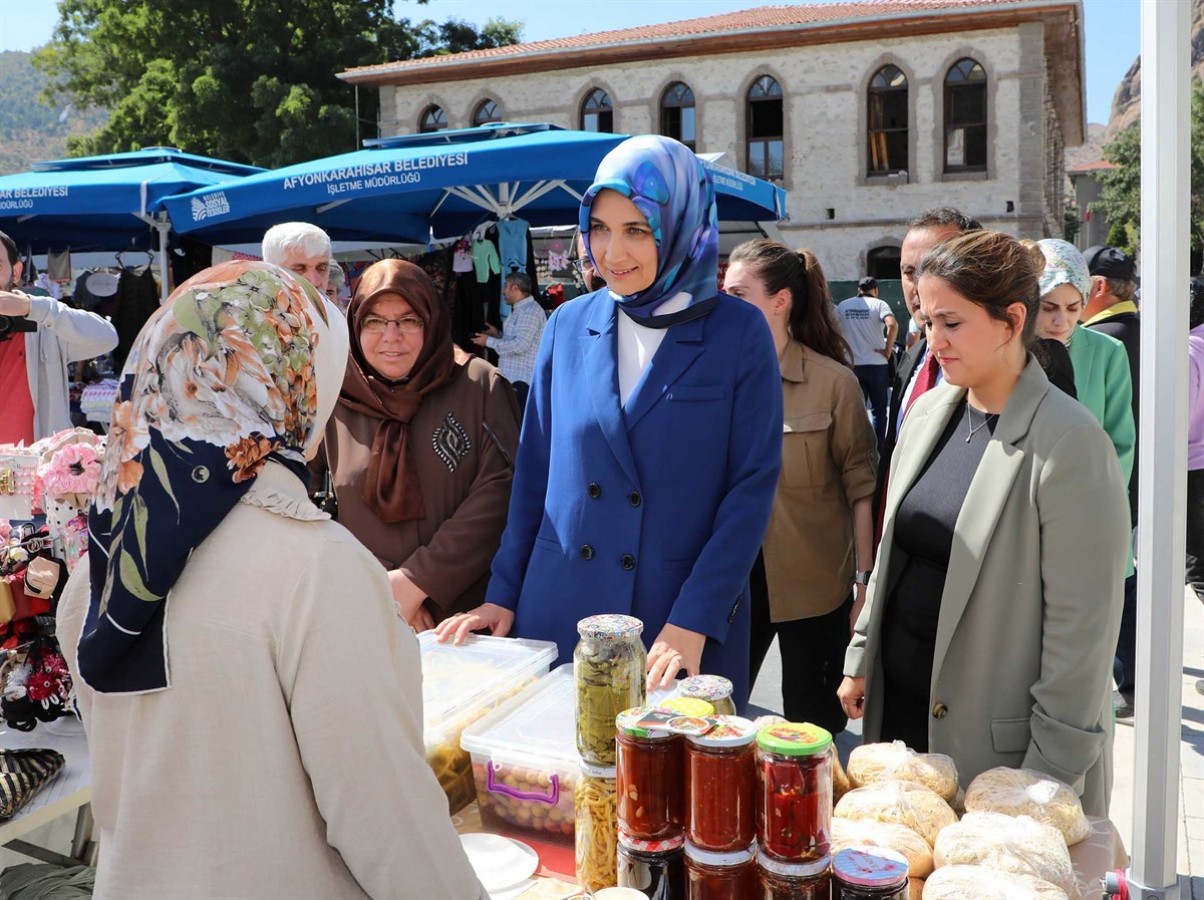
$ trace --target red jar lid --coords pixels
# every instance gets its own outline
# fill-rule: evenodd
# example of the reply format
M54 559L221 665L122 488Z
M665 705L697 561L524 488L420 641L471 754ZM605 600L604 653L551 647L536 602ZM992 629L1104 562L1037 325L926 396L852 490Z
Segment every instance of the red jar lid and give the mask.
M685 843L685 835L681 834L675 837L648 841L635 839L621 829L618 832L618 842L627 849L640 853L651 854L669 853L681 850Z
M895 851L880 847L867 846L848 848L838 853L832 863L833 876L849 885L869 887L888 887L897 885L908 877L908 863L903 855Z

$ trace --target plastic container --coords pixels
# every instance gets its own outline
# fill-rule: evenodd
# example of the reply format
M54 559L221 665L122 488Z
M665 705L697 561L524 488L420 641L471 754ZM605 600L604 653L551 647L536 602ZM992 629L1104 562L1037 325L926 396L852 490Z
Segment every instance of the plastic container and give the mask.
M716 727L705 735L688 735L686 749L687 834L691 843L700 849L716 852L731 852L747 848L756 838L757 772L755 753L757 727L749 720L732 716L715 716Z
M906 858L900 853L881 847L853 847L837 853L832 862L832 900L906 900L909 896L908 867Z
M754 900L759 889L759 879L755 857L754 847L732 853L721 854L709 853L693 846L687 841L685 850L686 856L687 900Z
M526 688L465 729L460 741L463 749L471 754L473 775L482 822L487 830L520 829L531 831L533 837L569 845L573 843L574 791L579 775L579 758L576 751L573 706L574 685L572 664L564 664Z
M615 769L611 767L598 767L582 762L580 766L581 773L574 793L575 817L575 848L576 876L579 885L591 892L617 886L617 837Z
M815 863L829 855L833 796L832 785L831 734L817 725L789 723L765 727L758 733L757 764L759 772L758 835L762 853L781 862L794 863Z
M635 840L650 841L674 839L684 834L685 803L684 786L684 736L659 730L651 730L637 724L647 711L647 707L638 707L624 712L617 717L617 773L619 791L618 814L620 827Z
M831 892L830 857L825 857L817 863L802 865L781 863L762 854L758 860L758 870L760 879L762 900L830 900Z
M547 672L558 651L554 642L471 636L460 646L438 643L433 630L418 635L423 677L424 739L427 760L448 797L450 810L454 814L476 798L470 754L461 748L460 739L464 729L507 698Z
M581 758L592 765L615 766L614 721L626 709L644 705L646 698L646 652L642 640L643 623L634 617L608 614L589 617L578 622L579 641L574 651L575 709L577 728L576 745Z
M733 686L731 681L721 676L711 675L699 675L686 678L679 682L677 690L678 695L685 698L701 699L712 704L717 715L736 715L736 706L732 698Z
M620 830L618 837L618 886L639 889L649 900L686 900L686 882L684 852L684 837L666 841L638 841Z

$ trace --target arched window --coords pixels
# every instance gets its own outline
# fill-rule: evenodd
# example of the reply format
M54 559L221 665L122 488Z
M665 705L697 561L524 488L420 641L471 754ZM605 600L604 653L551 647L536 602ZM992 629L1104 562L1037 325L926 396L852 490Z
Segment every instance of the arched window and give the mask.
M445 111L440 107L436 105L430 105L423 113L420 119L419 128L419 133L428 133L448 129L448 120Z
M868 252L866 270L868 275L880 280L899 280L901 276L901 252L900 247L884 246L872 249Z
M908 170L908 85L906 75L896 66L888 64L879 69L871 80L868 92L868 175L886 174Z
M696 116L695 97L693 92L685 83L675 82L665 91L661 103L661 130L662 134L680 141L692 150L696 149Z
M494 100L490 99L486 99L479 104L473 114L473 125L476 126L503 121L500 109Z
M612 101L607 92L598 87L590 92L582 103L581 110L581 126L582 130L594 132L613 133L614 129Z
M971 58L963 58L954 64L946 75L944 93L945 153L945 172L974 171L985 171L987 167L987 76L981 64Z
M780 180L784 177L784 115L783 94L780 84L772 77L765 75L758 78L749 89L746 106L747 153L749 174L765 179Z

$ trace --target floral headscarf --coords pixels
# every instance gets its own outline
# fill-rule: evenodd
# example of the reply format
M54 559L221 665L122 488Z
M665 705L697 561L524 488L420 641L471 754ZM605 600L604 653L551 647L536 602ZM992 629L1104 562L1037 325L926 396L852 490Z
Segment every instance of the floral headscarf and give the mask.
M583 196L578 221L587 251L593 260L589 239L589 216L595 197L603 189L611 189L630 199L647 219L658 250L656 279L647 289L619 300L618 304L633 320L648 327L666 327L706 315L714 307L718 280L718 225L715 192L711 176L696 155L680 142L662 136L644 135L628 139L606 155L598 167L594 183ZM664 303L684 293L689 296L689 305L678 313L657 316L656 311Z
M145 325L125 363L97 491L89 517L90 604L78 648L79 673L92 688L103 693L143 693L171 687L166 650L165 601L193 551L224 519L270 459L306 480L305 453L315 445L334 406L345 366L347 341L344 319L308 281L264 262L234 261L203 271L179 287Z
M1084 303L1089 298L1091 290L1091 279L1085 259L1080 251L1068 242L1058 239L1046 239L1036 242L1045 257L1045 266L1040 278L1039 292L1042 299L1062 284L1070 284L1078 290Z

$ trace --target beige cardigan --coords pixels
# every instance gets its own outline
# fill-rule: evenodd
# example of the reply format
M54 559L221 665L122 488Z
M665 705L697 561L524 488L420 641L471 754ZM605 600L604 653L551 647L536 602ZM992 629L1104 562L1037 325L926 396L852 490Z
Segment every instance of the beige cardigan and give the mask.
M151 900L197 898L439 898L473 900L484 896L449 819L445 797L423 757L420 659L412 631L397 617L383 568L344 528L328 520L307 500L303 484L283 468L270 462L244 499L193 554L167 601L166 623L171 688L143 695L98 695L76 680L91 753L93 810L100 833L100 855L94 897ZM58 630L73 677L76 673L75 650L88 603L87 563L77 566L59 604Z

